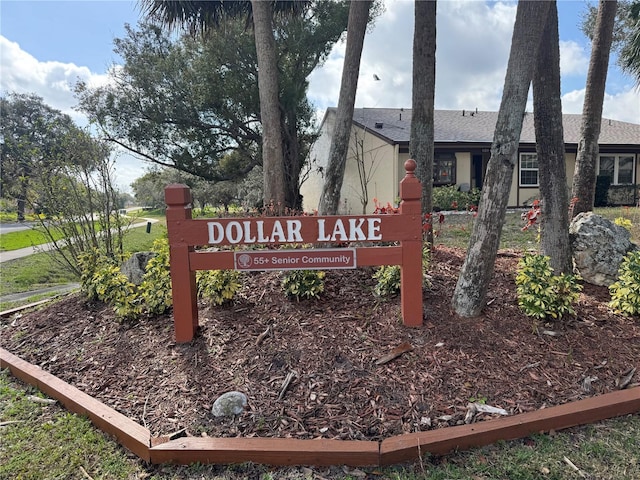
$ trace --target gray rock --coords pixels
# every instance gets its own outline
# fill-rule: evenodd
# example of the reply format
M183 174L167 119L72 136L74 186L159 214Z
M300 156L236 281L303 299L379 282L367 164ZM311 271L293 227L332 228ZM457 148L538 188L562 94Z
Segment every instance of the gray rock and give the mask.
M247 396L241 392L236 391L232 391L223 394L215 401L212 410L212 414L217 417L232 417L241 414L247 405Z
M585 212L577 215L570 224L570 236L575 270L588 283L603 286L609 286L618 279L618 271L625 255L630 252L638 249L638 246L630 241L630 233L624 228L592 212Z
M157 255L155 252L138 252L135 253L121 265L121 270L123 274L125 274L130 282L136 285L140 285L142 283L142 279L145 273L147 264L149 260Z

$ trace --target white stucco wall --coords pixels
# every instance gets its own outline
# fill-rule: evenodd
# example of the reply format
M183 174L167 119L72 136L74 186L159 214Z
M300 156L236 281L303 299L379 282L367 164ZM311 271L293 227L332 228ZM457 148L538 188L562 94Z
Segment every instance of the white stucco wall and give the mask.
M362 158L368 180L368 202L364 212L371 213L375 209L373 199L377 198L381 203L394 202L397 195L397 174L394 170L394 163L396 147L382 140L377 136L358 128L352 132L342 185L339 213L344 214L362 214L362 190L355 151L357 142L362 142L362 147L359 151ZM303 211L311 212L318 207L324 181L324 174L318 174L318 166L326 171L334 125L335 115L333 111L325 117L320 134L310 151L310 158L313 163L311 176L301 185L301 193L303 197Z

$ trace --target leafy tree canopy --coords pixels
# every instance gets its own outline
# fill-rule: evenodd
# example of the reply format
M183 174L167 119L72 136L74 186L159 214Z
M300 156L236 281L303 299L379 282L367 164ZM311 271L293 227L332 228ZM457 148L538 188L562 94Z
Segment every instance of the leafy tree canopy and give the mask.
M261 163L261 132L257 83L257 64L254 41L243 20L225 18L217 29L208 30L206 36L172 36L153 24L140 24L137 30L127 25L126 37L115 40L115 50L124 60L124 66L112 69L110 85L93 89L81 82L75 87L81 108L102 130L106 138L137 154L146 160L164 167L169 167L215 182L241 177ZM318 2L302 18L278 17L274 22L282 82L280 94L287 170L292 188L297 191L300 167L304 160L313 137L313 109L306 99L307 78L314 68L325 60L346 27L348 7L344 2ZM224 160L233 151L235 156L234 168L229 169Z
M633 76L640 86L640 1L618 0L618 5L613 35L612 48L618 55L617 62L623 71ZM590 5L587 10L582 19L581 28L583 32L588 38L593 39L598 6Z
M2 163L2 176L0 180L2 187L2 193L3 197L18 195L22 189L22 184L30 177L37 174L44 166L56 160L60 160L60 154L63 150L65 137L77 129L70 117L46 105L41 97L33 94L22 94L10 93L6 96L0 97L1 120L0 129L3 141L0 143Z

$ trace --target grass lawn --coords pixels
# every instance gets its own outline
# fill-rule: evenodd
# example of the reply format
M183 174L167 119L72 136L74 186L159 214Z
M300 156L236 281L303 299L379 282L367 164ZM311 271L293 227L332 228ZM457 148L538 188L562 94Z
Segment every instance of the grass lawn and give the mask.
M444 222L438 223L437 216L434 216L434 243L452 247L467 248L470 234L475 218L472 214L465 212L445 213ZM538 248L538 228L531 228L526 231L520 230L524 224L520 216L526 209L508 210L505 216L505 224L502 231L500 249L529 250ZM631 237L634 242L640 241L640 207L616 207L595 209L595 213L613 221L617 218L624 218L632 222Z
M10 251L24 248L43 244L49 242L49 238L40 227L35 227L30 229L5 233L0 235L0 251ZM64 235L59 231L52 231L55 240L60 239Z
M59 254L53 251L40 253L2 263L2 275L0 279L0 296L15 293L35 290L61 284L79 282L78 278L68 270L62 267L55 259ZM166 235L166 227L160 223L151 225L151 231L147 235L145 226L131 229L124 235L124 247L127 252L150 250L155 239ZM6 305L0 305L3 310Z

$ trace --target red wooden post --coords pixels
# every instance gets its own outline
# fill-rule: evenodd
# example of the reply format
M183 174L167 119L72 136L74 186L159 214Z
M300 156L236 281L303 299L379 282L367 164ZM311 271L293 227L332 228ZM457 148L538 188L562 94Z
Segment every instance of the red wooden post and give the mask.
M412 225L412 231L416 232L414 239L401 241L402 253L401 276L401 311L404 325L412 327L421 326L423 317L422 290L422 229L421 204L422 186L414 174L417 164L413 159L408 159L404 165L406 173L404 178L400 183L400 214L406 217L406 221Z
M176 342L183 343L191 341L195 335L198 325L197 294L195 278L195 272L190 269L189 253L193 251L194 247L186 244L180 233L182 222L192 219L191 204L191 192L187 186L180 184L170 184L165 189L165 201L167 205L166 215L168 235L170 248L170 272L172 284L173 311Z

